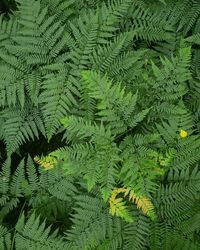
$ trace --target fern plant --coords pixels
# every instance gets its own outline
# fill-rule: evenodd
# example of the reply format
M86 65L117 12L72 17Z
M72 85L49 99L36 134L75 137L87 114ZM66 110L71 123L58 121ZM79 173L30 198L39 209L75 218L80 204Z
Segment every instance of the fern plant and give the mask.
M200 87L199 18L200 8L198 0L187 1L157 0L42 0L16 0L16 9L5 15L0 15L0 192L0 249L34 249L105 250L125 250L200 249L199 196L200 115L199 102Z

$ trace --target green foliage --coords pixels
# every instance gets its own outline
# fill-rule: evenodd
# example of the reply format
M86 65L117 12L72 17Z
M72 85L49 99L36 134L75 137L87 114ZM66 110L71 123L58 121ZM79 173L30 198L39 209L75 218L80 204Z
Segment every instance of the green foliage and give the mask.
M15 245L17 249L29 249L61 249L65 248L65 244L62 240L57 237L57 232L55 231L51 234L50 235L50 230L51 230L50 226L46 228L44 227L46 226L44 220L41 224L40 219L40 218L35 216L35 214L32 214L26 223L24 214L22 214L17 223L15 227L16 232L15 237Z
M6 5L6 15L0 15L0 203L0 249L17 249L116 250L143 250L200 249L200 216L199 212L200 192L200 82L200 16L200 3L196 0L156 0L28 0L17 0L15 5L8 7L14 1L3 1Z

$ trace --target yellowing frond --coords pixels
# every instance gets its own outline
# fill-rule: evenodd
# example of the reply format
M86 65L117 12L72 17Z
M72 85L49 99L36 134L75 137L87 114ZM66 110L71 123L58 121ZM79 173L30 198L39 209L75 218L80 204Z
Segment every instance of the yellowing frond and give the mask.
M164 175L165 172L164 169L158 167L153 170L158 174L163 175Z
M122 192L127 190L120 188L122 189L114 189L109 200L110 208L109 212L110 212L111 215L115 215L124 219L125 221L129 222L133 222L133 219L129 213L128 209L127 211L127 205L126 207L125 203L122 198L116 198L117 194L121 193Z
M146 197L139 196L132 190L131 189L129 196L129 200L132 200L136 205L138 209L141 209L144 214L148 216L153 220L156 218L156 214L154 210L154 206L150 199Z
M34 161L41 166L46 170L48 170L54 168L55 164L56 166L57 161L56 157L50 156L49 155L47 156L42 157L36 156L34 157Z
M125 203L122 198L117 198L116 196L121 193L125 194L124 195L124 197L128 196L129 200L135 203L138 209L140 209L142 212L153 220L156 219L156 214L154 208L154 206L150 199L147 197L143 197L138 195L130 188L117 188L113 190L111 196L109 200L110 208L110 213L113 215L115 215L125 219L127 221L131 220L129 219L131 218L127 209L127 206L125 206Z

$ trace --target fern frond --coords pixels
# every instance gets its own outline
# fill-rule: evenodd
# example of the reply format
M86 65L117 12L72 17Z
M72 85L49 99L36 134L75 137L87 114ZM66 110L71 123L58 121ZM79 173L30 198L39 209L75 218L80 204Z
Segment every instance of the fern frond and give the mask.
M76 106L76 100L74 96L75 93L76 95L76 89L70 83L70 82L65 83L66 79L65 73L60 72L60 75L56 74L50 74L46 76L42 84L42 90L43 90L39 97L39 102L42 106L42 112L44 117L46 132L47 136L49 140L55 132L56 132L60 125L59 121L60 119L68 114L72 106ZM54 84L56 80L57 84Z
M107 209L105 209L105 204L100 199L91 197L85 195L81 195L76 198L75 214L73 215L72 220L75 226L68 231L66 235L67 240L70 242L70 249L76 250L81 249L92 249L96 248L100 250L101 249L115 249L114 246L120 246L120 241L123 239L120 239L121 229L121 224L119 220L113 220L109 215ZM108 248L109 245L112 248Z
M34 165L34 163L30 156L28 155L27 163L26 166L27 166L26 171L28 180L31 190L36 190L38 187L39 180L38 175L36 171L36 169Z
M4 47L9 44L12 44L12 39L18 29L18 24L16 18L17 17L11 16L10 15L9 19L6 19L4 15L1 15L0 18L0 48Z
M128 222L133 222L134 219L132 217L129 211L128 212L128 208L125 204L125 201L123 201L123 198L117 198L116 196L120 193L127 193L127 190L125 188L121 188L117 189L117 188L113 190L109 199L110 211L111 215L115 215L122 218L123 219Z
M34 157L34 161L41 166L46 170L48 170L52 168L54 168L54 167L57 163L57 159L54 157L49 155L47 156L42 157L36 156Z
M196 190L195 186L185 184L180 182L181 183L175 183L173 184L171 183L165 186L163 184L158 191L156 201L155 199L156 204L155 205L157 209L158 213L165 220L166 220L171 223L179 223L184 219L188 219L189 214L188 213L192 208L195 202L195 196Z
M129 200L131 200L135 203L136 203L138 209L141 209L144 214L148 216L153 220L157 217L155 212L154 210L154 206L150 199L146 197L142 197L138 195L132 190L130 190L129 196Z
M93 61L93 68L94 70L98 70L101 72L109 72L109 68L110 68L117 58L121 53L124 47L124 45L126 41L126 34L123 36L122 36L115 40L117 41L111 42L106 46L100 47L94 52Z
M96 124L86 120L81 117L72 116L68 116L68 117L63 118L62 117L61 122L67 130L68 132L69 130L68 136L69 140L72 140L77 137L82 140L82 139L93 136L98 128Z
M56 219L60 220L60 219L64 220L69 212L71 212L70 206L72 206L73 199L77 194L77 189L75 185L75 179L69 176L65 176L63 171L59 167L55 167L49 171L45 171L39 168L40 175L33 180L33 177L28 177L29 188L32 190L32 194L29 200L29 205L31 206L30 211L35 211L38 213L40 213L43 218L46 218L53 223ZM30 168L32 166L29 166L30 162L28 160L27 164L27 168ZM27 169L28 174L31 171Z
M46 1L42 1L43 6L48 6L48 10L51 16L52 15L56 15L57 19L62 21L63 24L66 20L67 20L74 14L75 10L74 6L75 2L74 0L64 1L66 0L59 0L53 1L53 2L49 0L44 0Z
M99 26L98 15L92 15L90 18L90 22L87 20L78 19L78 27L76 26L72 23L70 24L72 32L73 35L77 44L75 48L71 51L70 56L69 58L73 61L72 67L73 71L82 70L82 69L86 69L89 67L86 65L90 64L90 58L98 43L98 38ZM87 25L83 24L86 20Z
M66 168L64 164L64 168L71 174L71 169L83 174L87 182L88 186L88 190L91 190L97 182L101 184L101 189L104 200L107 200L114 185L115 181L115 177L117 170L117 165L120 159L118 155L119 150L113 140L115 140L111 134L110 130L105 128L102 123L100 126L94 124L94 126L91 122L85 121L81 118L69 117L62 120L63 123L71 132L73 136L75 135L82 140L84 138L90 138L91 145L89 144L81 144L67 149L69 157L66 161ZM78 170L78 169L78 165L82 167Z
M0 203L0 221L2 221L9 212L16 208L20 201L20 197L21 197L26 193L23 187L24 187L25 176L24 167L24 160L22 160L15 171L13 175L11 175L11 170L10 172L11 164L11 160L9 156L4 164L0 175L1 177L0 191L2 198L1 196Z
M200 5L198 1L194 0L190 1L184 1L182 5L183 7L184 5L183 16L184 14L184 17L187 12L186 18L184 18L182 17L179 25L179 29L184 29L184 35L188 33L191 29L195 27L195 25L197 22L199 18L200 10Z
M134 2L129 10L128 17L131 18L126 20L125 27L132 28L132 29L137 31L136 36L137 39L141 39L149 41L155 41L168 40L172 37L171 33L172 27L159 13L154 10L154 12L149 10L148 8L144 8L144 6L142 6L138 0L135 4Z
M37 217L34 213L30 216L26 222L25 221L25 217L24 212L19 219L15 227L16 230L15 241L16 248L24 250L28 248L33 250L34 249L38 248L43 249L51 249L53 248L57 250L63 249L65 248L65 244L60 237L56 237L57 234L55 230L52 234L51 231L51 227L46 227L46 224L44 220L41 224L40 219L40 217Z
M140 112L135 115L133 115L136 108L137 94L133 95L132 93L125 94L125 88L122 88L120 83L115 85L111 81L110 82L106 76L102 77L95 72L91 71L83 71L83 78L89 89L89 95L93 98L97 100L97 109L100 111L96 114L99 116L99 120L107 122L109 126L113 131L114 134L118 134L125 132L128 127L134 128L136 125L143 120L149 111L149 109L144 110Z
M138 250L141 249L141 250L145 249L148 245L148 241L150 230L148 220L145 216L136 212L135 211L134 218L134 222L132 223L126 224L123 231L124 237L124 248L125 250L138 249Z
M148 216L153 220L157 219L156 218L156 214L154 210L154 206L150 199L146 197L136 194L135 191L130 188L117 188L113 190L111 196L109 200L110 206L110 211L112 215L115 215L125 219L128 222L133 222L133 218L132 218L127 210L127 206L125 206L125 203L122 198L116 198L117 195L121 193L124 193L124 197L128 196L130 201L134 202L139 210L140 208L144 214Z
M122 142L120 146L121 151L121 155L120 155L123 160L121 166L119 174L119 179L123 182L124 186L131 187L137 193L144 194L148 194L152 193L156 191L158 187L157 178L163 175L165 171L164 166L157 160L161 158L161 154L149 148L148 143L150 143L148 136L144 137L137 135L133 136L135 137L127 136ZM167 160L167 157L165 157L161 160ZM144 138L147 140L144 142ZM154 140L157 138L155 136Z
M1 117L3 118L2 128L3 132L3 137L6 143L8 155L14 152L20 145L28 140L32 139L32 141L35 137L38 138L40 130L43 134L45 131L43 123L41 116L41 114L39 114L39 110L34 107L31 106L33 105L28 106L28 102L23 110L17 109L18 108L13 109L9 109L2 111Z
M12 180L10 188L11 195L12 194L19 197L22 195L23 191L23 183L25 178L24 167L24 160L22 160L18 166L18 167L15 172L13 176L12 175Z
M11 247L11 233L8 231L9 230L1 225L0 226L0 248L3 249L10 249Z

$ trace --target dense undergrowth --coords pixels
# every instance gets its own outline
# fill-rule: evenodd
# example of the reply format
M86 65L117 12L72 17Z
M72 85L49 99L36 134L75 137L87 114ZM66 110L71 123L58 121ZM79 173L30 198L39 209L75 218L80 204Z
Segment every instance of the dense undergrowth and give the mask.
M0 160L1 167L0 178L0 249L35 250L59 249L74 250L191 250L200 249L200 72L200 2L196 0L151 0L17 0L15 5L14 1L4 1L0 18Z

